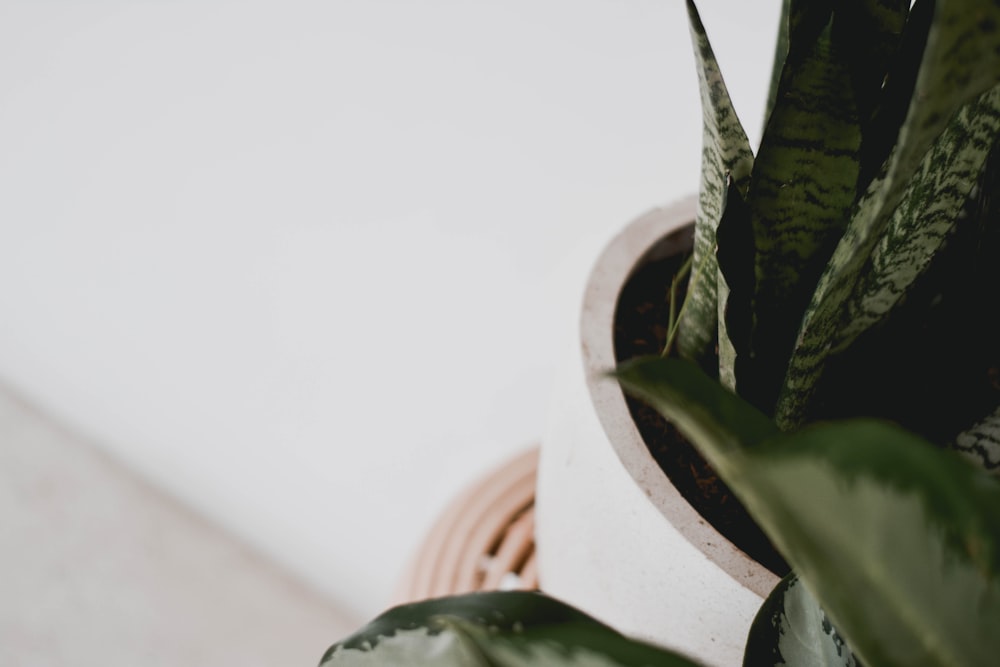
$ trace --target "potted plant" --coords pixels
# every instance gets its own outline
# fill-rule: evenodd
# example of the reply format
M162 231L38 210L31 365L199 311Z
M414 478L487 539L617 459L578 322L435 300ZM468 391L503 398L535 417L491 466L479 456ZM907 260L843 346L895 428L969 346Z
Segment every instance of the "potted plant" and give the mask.
M689 253L697 201L690 199L649 212L629 225L605 247L587 281L575 344L567 346L542 442L536 493L536 552L542 589L629 635L664 644L713 664L734 664L743 653L746 633L763 600L781 579L734 544L701 515L665 473L640 429L619 386L605 377L608 369L614 368L619 357L613 326L632 276L647 276L646 266L653 266L652 284L658 295L634 299L647 309L650 301L662 301L665 307L649 309L652 324L666 330L668 304L672 274L658 270L659 264ZM650 350L659 347L657 339L642 331L618 337L651 341Z
M786 1L764 137L755 156L746 143L693 3L688 2L702 86L706 139L690 266L664 278L668 317L656 328L667 356L626 362L616 371L620 384L658 409L698 450L744 504L794 570L771 589L746 642L746 664L857 664L853 651L867 664L991 664L1000 651L1000 483L990 473L1000 464L1000 332L996 305L1000 220L995 198L1000 130L1000 5L967 0L847 0L837 2ZM641 545L583 575L614 598L619 581L637 581L655 591L652 609L639 612L664 628L658 639L710 664L735 664L730 650L712 653L711 642L744 645L749 608L778 580L721 537L702 552L688 543L707 521L676 529L680 539L639 534ZM551 574L586 556L589 524L625 523L642 514L668 524L654 498L667 479L644 467L646 477L622 474L632 455L593 448L587 427L637 429L627 413L569 420L572 445L544 451L538 490L542 588L575 602L576 587L550 587ZM503 643L530 625L500 610L502 621L492 632L488 612L449 616L447 601L428 616L442 620L431 635L458 633L460 645L491 656L481 664L508 664L489 652L490 636ZM562 620L530 636L570 660L574 645L605 626L588 619L568 633ZM662 572L646 570L655 560L675 569L676 552L696 551L694 586L669 593L656 588ZM561 470L582 471L609 467L632 486L547 486ZM622 240L621 252L634 245L629 272L642 255L654 259L685 241L681 232L654 245ZM571 523L561 563L546 566L546 528ZM617 390L613 383L592 381L604 393L577 392L601 410ZM677 619L685 612L708 638L675 638ZM609 664L656 664L588 645ZM638 227L656 228L667 218L684 218L683 208L648 216ZM712 598L739 613L727 620L699 601ZM614 613L580 604L619 628ZM574 523L559 507L576 507L586 520ZM546 618L567 618L535 597ZM330 654L331 663L346 656L342 645ZM729 637L715 636L721 622ZM596 352L585 342L584 359Z
M988 434L999 401L989 373L997 366L995 309L979 307L983 286L998 284L986 254L996 243L996 226L985 225L987 200L995 170L986 163L997 135L993 8L982 3L907 3L799 3L786 3L766 130L756 157L750 151L696 12L691 8L705 119L705 148L692 263L685 306L658 338L790 430L812 420L865 415L887 417L937 442L980 452L984 464L1000 460ZM644 231L661 220L660 232L686 216L677 210L652 214L611 244L596 273L583 309L583 348L562 401L575 402L575 412L556 413L542 453L538 495L539 563L543 586L613 625L723 664L734 661L753 616L754 600L778 578L698 519L674 487L666 482L619 393L592 375L612 362L610 319L626 275L641 265L656 234ZM673 591L686 603L654 615ZM604 495L633 497L632 502L601 508ZM660 294L668 295L671 275L660 278ZM709 594L692 599L691 581ZM653 555L641 549L642 542L654 544ZM635 568L650 575L636 583ZM642 330L627 337L651 338ZM589 402L597 413L579 410Z

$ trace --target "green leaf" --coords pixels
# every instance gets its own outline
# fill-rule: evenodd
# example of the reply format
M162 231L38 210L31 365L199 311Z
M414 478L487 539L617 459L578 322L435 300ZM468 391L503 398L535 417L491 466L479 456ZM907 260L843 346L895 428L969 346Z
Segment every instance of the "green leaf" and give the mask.
M921 171L916 174L903 200L892 216L872 255L870 268L856 286L832 350L842 349L874 324L882 320L929 264L943 244L963 211L988 155L1000 133L1000 86L988 92L976 102L963 108L931 152Z
M961 458L887 423L867 419L819 424L768 439L754 410L694 368L678 369L679 360L652 359L621 367L617 377L626 388L646 400L680 427L738 496L808 586L858 656L868 665L993 665L1000 652L1000 489L999 482Z
M883 85L897 52L906 23L911 0L842 0L836 10L834 30L836 34L835 41L843 46L863 133L867 139L868 125L883 92Z
M793 667L858 667L859 662L829 620L816 599L796 574L790 573L779 583L765 601L754 620L750 630L743 663L745 667L763 667L782 665Z
M718 335L718 267L715 257L716 231L724 205L729 177L745 192L753 160L748 140L733 107L717 62L694 3L689 0L687 4L701 92L704 135L698 209L695 224L694 260L684 312L681 318L677 342L680 355L706 366L713 358Z
M739 392L737 379L744 375L743 367L750 355L750 337L753 324L752 300L755 282L753 255L754 241L751 223L751 213L735 184L730 181L723 212L717 231L717 247L716 256L720 273L718 286L719 296L719 380L726 388Z
M741 393L764 410L773 409L801 319L815 285L846 223L856 192L861 132L845 45L834 44L833 15L829 7L825 13L817 9L792 24L789 51L781 77L777 98L756 157L746 200L753 213L756 256L755 323L751 344L755 361L750 376L741 378Z
M887 190L886 203L891 211L926 153L960 108L1000 82L1000 4L978 0L937 0L919 72L907 115L898 135L896 148L891 157L886 179Z
M895 58L891 61L873 110L868 120L862 127L863 133L861 165L858 187L859 194L865 192L886 161L893 149L901 127L906 117L913 95L935 10L935 0L915 0L908 14Z
M356 634L332 646L321 659L321 667L365 667L373 665L435 665L443 667L513 667L525 665L587 665L595 667L635 666L696 667L696 663L676 654L626 637L573 608L539 593L515 592L488 592L441 598L397 607L386 612Z
M691 363L673 359L642 358L622 364L613 374L624 388L647 402L681 430L700 450L702 442L711 443L711 450L701 452L713 467L730 465L729 455L740 456L744 449L758 444L781 434L772 420L748 403L710 378Z
M765 127L775 103L781 76L789 46L789 41L791 0L783 0L775 48L775 52L764 117L765 121Z
M887 82L883 109L885 118L878 127L880 136L893 136L899 109L908 104L908 110L896 138L895 148L856 206L850 222L818 284L804 316L785 381L776 414L783 427L790 428L803 422L809 400L833 343L832 336L842 322L843 309L861 270L903 199L919 197L929 186L919 176L938 181L937 164L954 148L953 121L957 111L1000 82L1000 5L976 0L940 0L933 5L917 1L911 17L901 50L901 57L913 59L920 55L920 67L915 75L904 61Z
M950 445L952 449L964 455L969 459L994 476L1000 476L1000 406L983 419L956 437L955 442Z
M846 232L818 284L803 320L775 412L776 420L786 430L802 424L808 418L810 402L828 360L882 320L931 261L959 217L1000 130L1000 87L990 90L959 112L934 144L910 182L898 207L883 221L878 218L882 180L876 180L859 205Z

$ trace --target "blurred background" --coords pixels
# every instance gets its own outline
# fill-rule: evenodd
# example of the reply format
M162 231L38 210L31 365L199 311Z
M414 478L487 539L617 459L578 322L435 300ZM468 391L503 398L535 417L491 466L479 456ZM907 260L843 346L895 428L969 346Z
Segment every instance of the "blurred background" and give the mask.
M680 0L282 0L6 0L0 4L0 600L0 665L315 664L326 646L385 607L408 559L448 500L471 480L537 441L544 424L550 374L566 345L585 271L601 243L637 215L697 190L702 115L684 5ZM780 1L703 0L700 10L752 144L758 142Z

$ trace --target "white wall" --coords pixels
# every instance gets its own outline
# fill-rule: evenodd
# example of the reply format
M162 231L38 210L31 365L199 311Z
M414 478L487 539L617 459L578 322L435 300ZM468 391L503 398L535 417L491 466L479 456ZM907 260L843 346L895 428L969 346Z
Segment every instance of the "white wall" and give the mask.
M684 6L679 0L309 1L8 0L0 6L0 377L104 446L114 456L362 615L383 607L406 559L440 508L466 481L535 439L541 430L558 316L573 309L570 265L632 216L696 189L700 148L700 112ZM752 141L758 136L779 2L702 1L704 18Z

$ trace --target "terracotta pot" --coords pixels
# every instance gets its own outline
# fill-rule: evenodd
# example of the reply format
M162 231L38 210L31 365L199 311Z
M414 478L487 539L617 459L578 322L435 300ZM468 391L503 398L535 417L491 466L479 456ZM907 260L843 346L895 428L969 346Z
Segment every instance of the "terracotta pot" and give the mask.
M634 269L646 259L688 249L696 202L693 197L670 207L655 210L634 221L605 248L587 281L577 339L566 346L570 355L556 382L548 425L542 444L536 496L536 537L539 574L543 590L574 605L627 634L673 648L708 665L740 665L748 628L764 598L777 583L777 577L725 539L687 503L655 462L633 422L618 384L601 376L615 365L611 325L619 292Z

